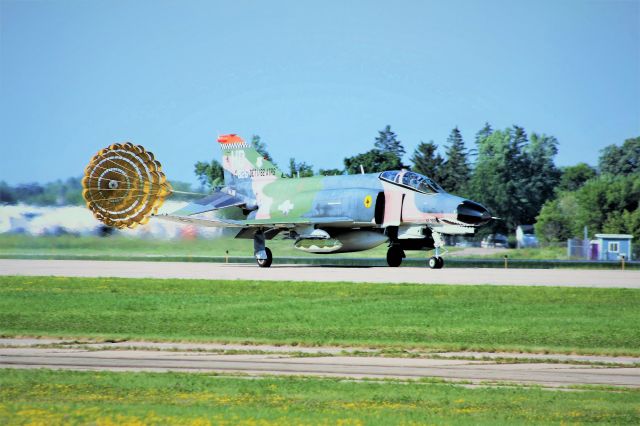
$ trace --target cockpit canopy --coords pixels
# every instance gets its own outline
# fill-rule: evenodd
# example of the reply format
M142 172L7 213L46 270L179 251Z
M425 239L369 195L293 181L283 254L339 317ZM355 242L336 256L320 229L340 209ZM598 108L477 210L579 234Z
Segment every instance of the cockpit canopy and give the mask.
M380 179L394 184L412 189L419 192L428 194L431 193L445 193L446 191L436 183L426 176L410 171L386 171L378 175Z

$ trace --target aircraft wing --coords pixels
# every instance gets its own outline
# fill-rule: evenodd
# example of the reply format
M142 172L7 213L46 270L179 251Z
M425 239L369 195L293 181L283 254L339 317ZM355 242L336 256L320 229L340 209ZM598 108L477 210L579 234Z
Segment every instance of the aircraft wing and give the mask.
M217 191L201 199L195 201L172 213L172 215L181 216L188 216L211 211L244 204L245 202L241 199L223 192Z
M153 217L163 220L185 224L191 224L199 226L214 227L221 227L225 228L230 227L241 228L247 226L242 223L245 221L240 221L220 218L210 219L196 218L196 217L173 214L160 214Z
M173 213L175 214L162 214L154 216L159 219L180 223L209 227L249 228L269 228L269 227L286 229L287 228L293 228L298 225L304 225L321 224L339 226L349 225L354 223L353 219L346 217L325 217L303 218L293 218L290 220L273 220L269 219L253 220L237 220L221 218L199 218Z

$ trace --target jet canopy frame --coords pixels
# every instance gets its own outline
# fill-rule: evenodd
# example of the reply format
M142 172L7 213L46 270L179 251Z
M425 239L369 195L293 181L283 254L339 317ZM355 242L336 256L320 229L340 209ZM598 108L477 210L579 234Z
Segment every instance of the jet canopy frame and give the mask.
M447 192L435 182L428 177L411 171L397 170L392 171L387 171L383 172L379 175L379 179L400 186L405 187L424 194L445 193Z

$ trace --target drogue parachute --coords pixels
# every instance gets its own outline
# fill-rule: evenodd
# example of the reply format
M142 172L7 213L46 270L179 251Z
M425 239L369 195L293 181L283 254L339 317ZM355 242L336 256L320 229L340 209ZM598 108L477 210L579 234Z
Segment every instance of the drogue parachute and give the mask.
M118 228L133 228L140 224L145 224L164 202L165 198L173 192L171 187L162 171L162 167L151 152L146 151L144 147L127 142L122 144L117 143L101 150L92 158L85 169L82 181L83 189L82 193L88 207L93 213L95 217L106 225Z

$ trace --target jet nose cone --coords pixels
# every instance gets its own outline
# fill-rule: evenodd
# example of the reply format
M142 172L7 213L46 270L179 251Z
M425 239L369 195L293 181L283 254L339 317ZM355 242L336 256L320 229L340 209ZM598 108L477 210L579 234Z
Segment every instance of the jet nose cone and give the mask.
M465 200L456 208L457 216L457 220L466 224L479 226L486 223L491 220L492 217L488 210L483 206L472 201Z

